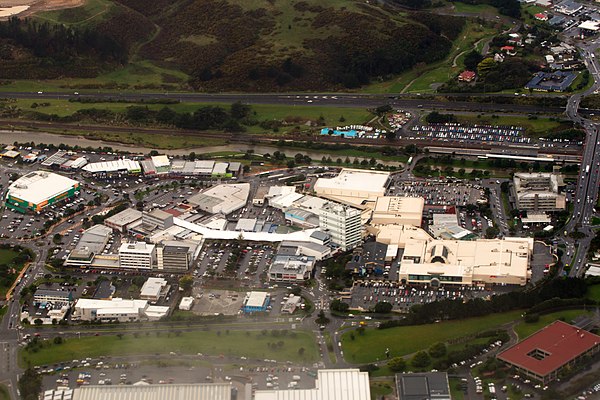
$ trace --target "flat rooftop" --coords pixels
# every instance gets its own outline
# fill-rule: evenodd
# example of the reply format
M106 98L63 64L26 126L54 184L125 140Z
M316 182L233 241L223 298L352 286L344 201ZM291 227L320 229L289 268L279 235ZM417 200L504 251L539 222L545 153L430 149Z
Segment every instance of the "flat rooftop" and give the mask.
M39 204L63 193L74 187L76 187L80 184L76 181L67 177L50 172L42 171L35 171L27 174L18 179L9 186L8 191L8 195L35 204Z
M591 333L558 320L545 327L508 349L498 354L497 358L532 372L543 377L560 368L574 359L600 344L600 336Z
M142 212L138 210L132 208L128 208L106 219L105 222L106 223L122 226L129 224L133 222L142 218Z
M338 176L331 178L319 178L315 185L315 191L318 193L323 190L339 190L352 192L355 191L361 193L366 192L383 196L389 176L389 172L351 169L342 169Z
M247 294L246 300L244 305L248 307L263 307L268 296L267 292L252 291Z
M230 383L203 383L201 384L136 385L97 385L84 386L73 389L73 400L168 400L231 400L232 396Z
M400 374L396 374L396 383L399 400L451 400L450 394L448 377L446 372L434 372L430 373L422 373Z

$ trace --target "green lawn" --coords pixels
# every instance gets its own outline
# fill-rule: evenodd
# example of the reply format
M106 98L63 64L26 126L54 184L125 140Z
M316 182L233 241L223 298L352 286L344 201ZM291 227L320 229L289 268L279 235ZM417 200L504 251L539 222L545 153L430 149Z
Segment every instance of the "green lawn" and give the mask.
M496 8L492 6L485 4L468 4L460 2L452 2L456 13L472 13L483 14L481 13L490 14L499 14Z
M5 385L0 385L0 400L11 400L10 397L10 395L8 389Z
M597 301L600 301L600 284L595 284L597 285L589 286L587 290L586 297Z
M354 334L355 339L351 340L349 331L342 335L342 345L347 362L363 364L372 362L378 359L384 359L386 348L390 349L391 357L407 355L428 348L433 344L439 342L444 342L461 337L478 333L517 319L521 316L522 311L513 311L508 313L494 314L488 316L457 321L451 321L434 324L400 327L380 330L373 328L367 328L364 335Z
M464 400L464 393L461 388L457 388L461 383L461 382L459 378L449 378L449 383L451 394L451 396L452 400Z
M577 310L565 310L557 312L543 315L541 315L538 322L532 323L521 322L515 326L515 331L521 340L523 339L551 323L559 319L564 319L564 321L568 323L572 320L578 316L586 314L591 314L591 311Z
M380 399L382 396L389 395L393 393L394 381L379 381L375 382L371 382L370 387L371 399L374 400Z
M461 61L461 57L467 52L471 50L479 40L489 38L498 33L494 29L470 21L467 22L463 31L453 43L452 49L447 57L443 60L426 66L422 68L415 68L400 75L395 79L381 83L377 83L366 87L363 91L370 92L388 92L395 93L403 91L412 92L433 92L432 84L437 83L443 83L459 73L463 68ZM455 57L458 57L456 66L453 66ZM453 3L459 5L469 6L462 3Z
M234 355L262 359L266 358L281 361L304 362L315 362L318 358L318 351L313 334L305 331L295 331L296 336L292 338L290 333L285 336L274 337L269 333L263 336L261 331L247 331L233 330L228 333L221 331L214 331L182 332L179 336L172 334L168 337L167 333L163 332L158 338L154 331L147 336L143 334L137 338L128 333L121 340L115 335L90 336L79 339L71 338L61 345L48 344L35 353L20 349L20 362L24 365L43 365L87 357L148 355L161 354L166 355L172 352L179 354L195 354L200 353L214 355ZM273 348L269 346L283 341L283 347ZM304 348L303 356L299 354L299 348Z
M12 250L8 249L0 249L0 264L10 264L13 260L13 259L17 257L18 253Z
M281 121L282 125L276 133L256 125L247 127L248 133L271 133L275 135L292 132L303 131L313 129L306 126L306 122L321 123L329 127L350 124L360 124L365 123L372 119L374 115L366 109L355 107L350 108L344 107L320 107L304 105L299 106L271 104L257 104L252 106L255 119L259 121L270 121L274 120ZM227 109L232 105L228 103L185 103L171 104L121 103L108 102L90 103L70 102L66 100L53 100L43 101L28 99L19 99L14 104L25 112L33 111L45 114L55 114L62 117L71 115L79 110L92 108L109 110L117 113L124 112L130 106L145 106L153 110L158 110L166 106L178 112L192 112L201 107L208 106L220 106ZM125 143L137 143L132 139ZM173 148L184 146L173 144ZM40 103L47 104L40 107Z

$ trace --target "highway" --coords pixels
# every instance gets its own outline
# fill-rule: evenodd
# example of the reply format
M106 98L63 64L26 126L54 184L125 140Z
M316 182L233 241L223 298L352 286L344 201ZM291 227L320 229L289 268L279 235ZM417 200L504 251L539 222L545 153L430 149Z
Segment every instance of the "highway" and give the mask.
M372 108L387 104L391 105L397 108L408 108L441 109L461 111L477 111L498 112L541 113L545 114L554 113L560 114L565 111L564 107L554 107L539 105L507 104L464 101L446 101L426 96L420 97L414 94L374 94L340 93L281 94L273 93L260 94L190 93L170 93L166 92L142 93L70 92L41 92L1 92L0 97L23 99L52 100L73 100L79 98L133 101L144 101L160 99L170 99L185 103L222 103L229 104L237 102L248 104L265 104L320 107L324 106L335 107L347 107ZM515 96L503 94L446 94L454 98L465 97L504 97L511 98ZM536 97L545 97L545 95L536 95Z
M570 276L581 276L585 270L586 257L589 249L590 243L595 234L591 227L591 220L598 197L598 188L600 181L600 137L599 124L583 117L577 112L582 98L600 89L600 66L594 53L600 46L600 39L595 39L585 44L578 44L581 50L581 54L594 80L594 84L587 91L573 95L567 103L566 114L571 120L582 125L586 131L586 138L581 167L578 178L575 200L573 206L573 215L566 225L561 239L567 246L569 255L563 258L564 263L571 265ZM580 239L573 239L567 235L577 230L585 236Z

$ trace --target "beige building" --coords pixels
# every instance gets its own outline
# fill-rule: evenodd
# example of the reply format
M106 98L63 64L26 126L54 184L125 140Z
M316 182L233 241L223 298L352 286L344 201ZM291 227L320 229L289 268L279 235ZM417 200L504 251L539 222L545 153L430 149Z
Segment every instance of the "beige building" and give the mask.
M566 197L564 193L560 193L560 188L564 185L562 175L550 173L515 173L513 180L517 208L521 210L545 212L564 210L566 206Z
M377 197L372 214L371 224L375 225L390 224L421 226L422 216L424 205L424 199L421 197L407 197L385 196Z
M444 240L434 239L422 229L409 226L397 226L389 225L381 228L377 233L377 241L390 245L395 244L403 250L399 270L399 279L405 283L434 285L445 284L465 285L484 284L498 284L525 285L530 277L529 264L533 248L533 238L508 238L502 239L465 241L457 240Z
M348 169L342 169L338 176L331 178L319 178L315 184L314 189L317 196L337 201L349 205L361 208L368 202L375 202L378 197L384 196L389 178L389 172L368 170Z

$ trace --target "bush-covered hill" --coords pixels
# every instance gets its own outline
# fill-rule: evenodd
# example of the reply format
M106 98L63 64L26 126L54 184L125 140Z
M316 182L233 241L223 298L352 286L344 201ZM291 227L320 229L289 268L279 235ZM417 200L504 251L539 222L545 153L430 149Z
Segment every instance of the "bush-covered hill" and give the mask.
M116 0L122 5L143 15L159 28L157 35L140 49L140 56L162 65L182 70L192 76L190 84L198 90L238 90L249 91L330 89L361 86L373 78L401 72L419 63L428 63L444 58L451 48L451 42L460 32L464 23L463 18L441 17L424 12L400 13L353 0L155 0Z

